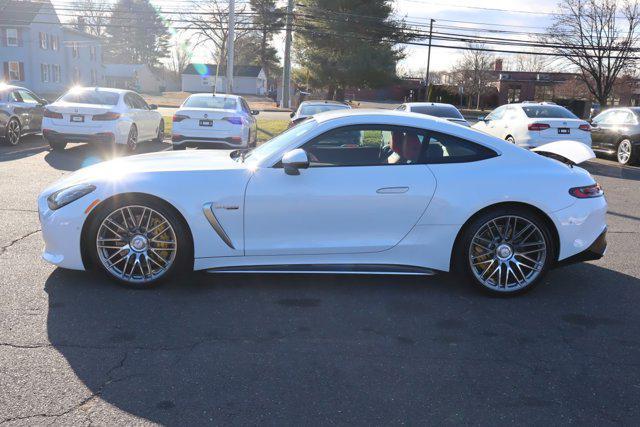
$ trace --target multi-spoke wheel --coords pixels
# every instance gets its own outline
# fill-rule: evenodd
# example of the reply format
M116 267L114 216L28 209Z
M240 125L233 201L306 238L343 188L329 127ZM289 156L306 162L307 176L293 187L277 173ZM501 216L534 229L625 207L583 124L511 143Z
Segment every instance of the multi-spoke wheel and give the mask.
M159 203L151 200L147 200L143 203L122 203L104 208L93 220L90 230L87 244L92 246L94 263L96 263L111 276L126 284L138 287L148 287L167 276L176 269L177 264L183 264L191 256L186 237L188 233L173 211Z
M159 124L157 133L156 137L153 142L160 143L162 143L164 140L164 133L165 129L164 120L161 120Z
M636 162L637 154L630 140L626 139L620 142L617 149L617 159L619 163L624 165L629 164L633 164Z
M554 255L553 245L546 224L535 215L529 213L525 210L516 209L512 212L504 213L495 212L484 215L473 222L465 233L465 257L466 269L474 280L485 289L494 293L509 294L521 292L533 286L546 271Z
M138 133L136 125L132 125L127 139L127 147L130 152L135 152L137 148L138 142Z
M13 118L8 122L6 126L5 137L5 141L10 145L14 146L19 144L21 137L21 126L17 119Z

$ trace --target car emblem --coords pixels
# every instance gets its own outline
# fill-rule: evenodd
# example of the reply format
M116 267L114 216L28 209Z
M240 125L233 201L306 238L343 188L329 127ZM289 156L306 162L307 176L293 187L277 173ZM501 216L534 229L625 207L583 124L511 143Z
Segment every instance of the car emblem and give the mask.
M208 118L208 114L205 113L204 116L204 118Z

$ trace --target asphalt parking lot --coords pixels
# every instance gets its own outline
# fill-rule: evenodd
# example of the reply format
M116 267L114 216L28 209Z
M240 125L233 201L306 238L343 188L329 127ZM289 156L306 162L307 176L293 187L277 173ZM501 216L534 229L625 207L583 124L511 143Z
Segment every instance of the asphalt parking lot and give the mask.
M443 275L430 278L284 275L218 276L194 273L152 291L127 290L95 274L58 269L42 261L36 197L43 188L64 174L109 156L87 145L72 145L63 153L50 152L37 136L16 147L0 146L0 425L55 424L256 424L289 425L330 424L577 424L636 424L640 415L640 167L619 167L614 161L600 159L586 165L604 187L609 204L609 250L602 260L552 270L541 285L526 295L507 299L486 297L455 278ZM169 148L167 144L145 145L143 152Z

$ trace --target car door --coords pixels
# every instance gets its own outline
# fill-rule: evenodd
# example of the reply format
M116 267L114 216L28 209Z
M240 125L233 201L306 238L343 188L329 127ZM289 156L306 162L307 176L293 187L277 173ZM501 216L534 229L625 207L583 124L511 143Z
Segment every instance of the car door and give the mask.
M247 255L287 255L361 253L383 251L399 243L418 221L428 206L435 190L436 181L429 168L421 161L423 131L393 126L359 125L333 129L309 141L302 146L310 158L310 165L296 176L288 175L279 164L258 168L248 183L245 195L245 249Z
M30 132L36 132L41 130L42 121L44 109L44 105L36 95L25 89L19 89L18 92L22 100L22 107L24 108L24 112L28 119L27 124L23 123L23 130Z
M127 114L131 120L135 123L138 131L138 140L142 141L147 138L148 129L147 129L145 120L144 113L141 107L133 92L127 92L124 96L124 102L127 108Z
M156 135L157 127L159 123L158 117L158 113L150 108L146 102L141 96L136 93L132 93L135 103L138 108L140 115L140 119L145 132L144 137L145 140L154 138Z
M257 121L254 115L252 115L251 110L248 104L244 98L239 98L241 110L244 114L249 124L250 133L252 140L257 134Z
M608 110L601 113L595 117L592 121L592 127L591 131L592 141L592 148L602 150L604 150L605 136L605 132L609 131L609 123L607 123L608 119L612 117L616 110Z
M489 115L486 116L483 121L478 122L477 128L491 135L501 138L501 134L503 129L502 119L506 111L506 106L501 106L492 111Z

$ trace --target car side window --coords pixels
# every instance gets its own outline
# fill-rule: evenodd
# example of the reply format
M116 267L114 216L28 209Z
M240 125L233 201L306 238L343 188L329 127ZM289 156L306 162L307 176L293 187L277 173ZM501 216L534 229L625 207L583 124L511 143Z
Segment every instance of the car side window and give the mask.
M10 102L23 102L22 99L22 98L18 92L19 91L13 91L9 94L8 98Z
M356 125L337 128L327 132L309 141L302 147L308 154L311 167L404 165L424 163L422 144L426 137L426 132L418 129L387 125Z
M242 98L240 98L241 107L244 112L248 114L251 114L251 111L246 101Z
M35 96L28 91L26 90L19 90L18 92L23 101L22 102L38 104L38 101Z
M486 118L488 120L499 120L503 117L506 110L506 106L501 106L503 107L499 107L491 112Z
M486 159L496 157L497 153L489 148L455 136L437 132L430 132L427 139L428 143L426 149L426 163L432 164L451 163L463 163L477 161Z
M631 112L622 110L617 113L615 117L615 123L618 124L634 124L635 122L633 115Z
M125 105L129 108L134 109L138 108L135 104L131 95L131 93L126 93L124 97L124 101Z
M148 105L144 99L139 95L134 93L132 93L132 95L134 102L138 109L148 110L150 109Z
M397 106L397 110L402 111L406 111L406 106L403 104L401 105L398 107Z

